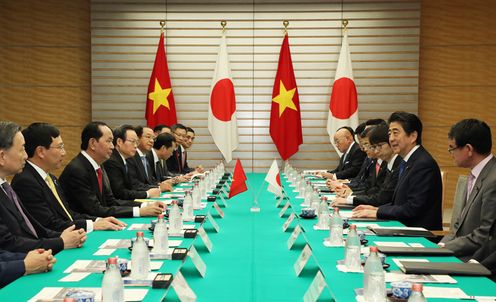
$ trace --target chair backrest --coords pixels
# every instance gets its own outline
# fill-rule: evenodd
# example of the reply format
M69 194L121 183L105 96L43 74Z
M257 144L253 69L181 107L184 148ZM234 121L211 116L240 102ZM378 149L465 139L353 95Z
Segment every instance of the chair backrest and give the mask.
M456 221L456 220L459 216L464 202L465 196L463 196L465 189L467 185L467 176L465 175L460 175L458 178L454 199L452 213L450 225L450 229L452 229L453 225Z
M446 192L447 176L447 172L442 170L441 170L442 188L442 209L443 213L446 211ZM448 226L446 222L445 221L445 216L443 215L443 229Z

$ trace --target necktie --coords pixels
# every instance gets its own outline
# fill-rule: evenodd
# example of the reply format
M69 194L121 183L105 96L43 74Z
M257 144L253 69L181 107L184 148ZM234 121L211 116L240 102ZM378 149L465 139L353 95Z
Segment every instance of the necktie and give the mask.
M406 161L402 160L401 161L399 165L399 177L400 179L406 167Z
M146 177L147 179L149 178L147 164L146 156L144 155L142 156L140 156L145 172Z
M186 158L186 152L183 148L182 153L182 155L181 160L182 158L182 163L181 163L182 165L182 169L180 170L184 169Z
M125 172L127 176L128 170L128 168L127 163L128 162L124 161Z
M376 162L375 168L376 172L376 176L378 176L380 170L381 164L378 163L380 162Z
M179 173L182 173L182 167L181 162L179 158L179 151L180 153L179 148L176 152L176 158L178 166L178 169Z
M5 181L1 186L5 191L10 200L12 201L18 210L32 234L37 238L38 238L38 236L32 224L27 217L22 209L20 205L16 194L9 184Z
M159 160L158 162L157 160L155 169L156 173L156 177L158 181L162 181L163 177L162 168L162 166Z
M100 193L103 193L103 188L102 184L103 180L103 173L101 168L99 168L96 170L97 174L98 182Z
M47 175L46 179L45 177L45 180L48 186L51 190L54 196L55 196L59 203L62 208L70 219L72 222L73 220L73 219L71 215L61 200L54 183L53 180L50 175Z

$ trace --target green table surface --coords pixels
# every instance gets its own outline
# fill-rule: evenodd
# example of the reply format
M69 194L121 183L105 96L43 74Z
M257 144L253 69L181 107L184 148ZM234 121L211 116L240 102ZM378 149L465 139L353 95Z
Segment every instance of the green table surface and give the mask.
M336 261L344 258L344 248L328 248L323 245L324 238L328 236L328 231L314 231L313 226L317 220L296 219L286 232L282 232L282 225L291 211L300 212L302 199L296 199L288 183L284 183L292 207L282 219L278 215L281 209L275 207L276 201L273 195L265 190L266 185L263 181L265 174L253 173L247 175L250 189L228 200L228 207L223 209L225 217L221 218L209 203L205 209L195 212L195 214L211 213L220 227L220 232L216 233L208 221L203 224L213 244L213 250L209 253L200 238L183 240L181 247L195 246L207 267L206 274L204 278L197 272L189 258L184 261L172 260L164 261L160 271L175 274L179 269L200 301L301 301L319 268L324 274L329 289L324 289L319 301L331 301L348 302L355 301L354 289L363 286L363 275L355 273L344 273L336 270ZM61 278L67 275L62 272L77 259L105 259L109 256L93 256L99 245L109 238L134 238L135 231L124 230L119 232L96 231L89 234L87 242L82 248L62 251L57 256L57 263L52 271L48 273L25 276L0 290L0 301L27 301L44 287L100 287L103 274L92 274L79 282L57 282ZM455 277L457 284L426 284L433 286L460 287L467 295L496 295L496 284L487 278L477 277ZM144 301L179 301L174 289L150 289ZM313 256L298 278L294 272L293 265L307 242L311 246ZM435 245L424 238L400 238L368 236L369 241L372 245L374 240L416 242L427 246ZM287 241L292 231L298 223L305 230L304 235L300 236L291 250L287 249ZM119 249L111 255L131 259L129 250ZM149 223L151 218L122 219L127 223ZM258 213L249 212L255 197L256 197L262 210ZM459 261L454 257L430 257L429 261ZM381 225L397 226L402 224L392 221L377 223ZM399 270L389 258L385 261L391 264L390 270ZM450 301L445 299L429 299L429 301ZM145 230L145 236L151 237L151 232Z

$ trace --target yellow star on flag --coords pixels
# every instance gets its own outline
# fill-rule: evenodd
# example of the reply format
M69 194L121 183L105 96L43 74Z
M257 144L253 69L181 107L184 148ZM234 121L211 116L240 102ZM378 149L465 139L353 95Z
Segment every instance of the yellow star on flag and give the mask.
M286 108L289 108L293 110L297 111L297 109L292 99L296 91L296 87L288 91L284 85L282 81L280 81L280 90L279 95L277 95L274 99L273 97L273 102L278 103L279 105L279 116L280 118Z
M154 115L155 113L161 105L167 108L168 109L170 109L169 102L167 98L171 92L171 88L163 89L162 88L157 78L155 80L154 92L149 93L148 97L153 101L153 111Z

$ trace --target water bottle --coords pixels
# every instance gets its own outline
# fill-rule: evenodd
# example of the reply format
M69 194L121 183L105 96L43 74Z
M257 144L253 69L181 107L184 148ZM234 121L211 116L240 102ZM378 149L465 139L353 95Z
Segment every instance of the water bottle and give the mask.
M199 186L198 183L195 183L192 193L193 205L194 209L201 209L201 198L199 190Z
M348 234L346 239L345 252L345 264L346 268L350 271L360 271L361 267L360 246L361 248L360 240L357 233L356 229L356 225L350 225Z
M183 220L186 221L190 221L194 219L193 203L191 191L186 191L185 197L183 203Z
M109 258L107 261L107 267L103 277L102 284L102 300L106 302L124 302L124 287L120 271L117 265L117 258Z
M320 204L320 200L318 192L316 188L315 188L312 190L310 185L311 195L311 200L310 207L317 213L319 209Z
M370 247L370 253L366 261L364 269L364 297L367 302L386 302L386 295L385 274L382 265L382 263L378 255L378 248L375 246Z
M168 241L168 233L167 226L164 220L164 216L165 215L161 214L158 216L158 220L156 224L153 232L154 242L154 246L152 250L153 253L162 254L166 254L168 251L169 246Z
M133 246L131 258L132 267L131 274L131 279L136 280L145 280L148 276L149 271L150 273L150 261L149 252L147 244L144 239L144 235L143 232L137 232L137 238Z
M182 230L183 226L182 217L177 201L172 201L172 207L169 213L169 225L170 233L173 234L179 234Z
M419 283L414 283L412 286L412 292L408 300L408 302L425 302L427 301L423 294L423 285Z
M333 214L331 217L330 232L329 241L330 245L335 246L342 246L343 244L343 220L340 215L339 212L339 208L335 207L334 210Z
M321 228L325 228L329 226L330 217L329 216L329 210L327 202L327 198L323 196L319 205L317 213L318 213L318 223L317 225Z

